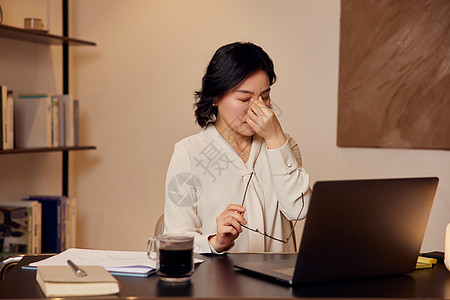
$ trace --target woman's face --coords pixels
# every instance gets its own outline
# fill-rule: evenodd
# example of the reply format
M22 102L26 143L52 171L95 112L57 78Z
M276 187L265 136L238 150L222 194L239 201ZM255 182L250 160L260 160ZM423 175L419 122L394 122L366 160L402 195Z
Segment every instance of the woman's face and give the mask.
M225 93L225 95L218 99L216 103L218 110L216 123L215 125L219 132L229 129L241 135L247 136L251 136L255 134L255 132L246 122L247 118L246 114L251 104L260 97L268 107L271 103L270 96L270 83L269 78L266 72L260 70L253 73L239 85Z

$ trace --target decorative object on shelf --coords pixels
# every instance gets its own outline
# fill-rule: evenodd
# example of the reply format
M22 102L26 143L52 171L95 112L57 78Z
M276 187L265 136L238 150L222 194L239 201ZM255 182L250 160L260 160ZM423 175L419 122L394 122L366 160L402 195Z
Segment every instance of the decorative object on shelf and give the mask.
M31 30L43 32L47 32L48 31L44 29L44 25L42 21L42 19L38 18L31 17L29 18L25 18L24 21L24 29L29 30Z

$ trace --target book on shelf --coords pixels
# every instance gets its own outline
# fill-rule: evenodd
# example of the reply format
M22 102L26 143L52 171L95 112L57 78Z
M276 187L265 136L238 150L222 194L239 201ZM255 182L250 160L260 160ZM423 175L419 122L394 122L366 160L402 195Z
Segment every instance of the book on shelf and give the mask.
M52 141L52 98L50 94L33 94L31 95L20 95L15 104L15 146L21 148L28 148L51 147L53 142Z
M7 135L8 133L7 140L7 144L5 149L13 149L15 144L14 139L14 99L13 92L8 90L7 95L8 102L7 115Z
M58 145L60 146L64 146L66 145L65 140L65 121L64 123L65 115L65 106L64 102L57 98L58 100L58 130L59 128L58 137Z
M11 91L7 91L7 86L3 85L0 85L0 128L1 126L0 135L0 149L13 149L14 145L14 99Z
M39 266L36 275L36 281L46 297L80 296L92 296L117 294L119 291L119 283L103 266L80 266L87 275L85 276L77 276L75 271L67 265L63 266Z
M5 86L0 85L0 149L4 149L5 147L5 134L6 122L5 113L4 111L6 106L7 100L7 87Z
M42 253L58 253L66 249L75 245L76 231L76 198L62 196L46 195L31 195L25 200L32 201L38 201L42 206L42 218L41 249Z
M41 236L41 206L39 202L35 201L5 201L0 203L0 235L1 255L2 259L15 254L35 254L41 252L40 244Z
M65 219L66 223L65 238L65 245L62 246L64 250L75 247L76 245L76 232L77 225L76 221L77 217L77 199L74 197L68 197L66 200L66 212Z
M77 99L75 100L74 101L73 106L74 112L73 110L74 120L74 128L73 133L74 137L73 140L74 146L79 146L79 100Z
M59 99L58 99L52 95L51 98L51 107L52 119L51 134L52 132L51 146L56 147L61 146L59 136L60 138L60 106Z
M78 100L73 100L72 95L56 95L49 93L44 94L36 94L20 95L16 102L15 116L16 120L16 147L23 148L55 147L62 146L75 146L79 144L78 141Z
M73 99L73 96L69 94L63 95L54 95L59 100L60 108L60 114L62 111L62 119L60 116L60 127L62 123L64 133L62 138L61 136L61 141L63 141L63 145L68 146L75 146L79 145L76 136L78 136L78 105L79 101Z

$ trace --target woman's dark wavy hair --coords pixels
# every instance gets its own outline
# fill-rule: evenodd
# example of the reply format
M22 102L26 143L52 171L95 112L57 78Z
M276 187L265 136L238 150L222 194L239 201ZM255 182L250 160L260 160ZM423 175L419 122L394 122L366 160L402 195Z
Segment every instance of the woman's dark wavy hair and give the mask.
M236 42L225 45L218 49L213 56L208 66L205 74L202 80L202 89L195 92L196 103L195 104L195 112L196 122L203 128L216 121L217 113L217 107L212 105L215 98L220 98L228 91L241 83L253 73L260 70L265 71L269 78L270 86L276 81L273 63L267 53L260 47L251 43Z

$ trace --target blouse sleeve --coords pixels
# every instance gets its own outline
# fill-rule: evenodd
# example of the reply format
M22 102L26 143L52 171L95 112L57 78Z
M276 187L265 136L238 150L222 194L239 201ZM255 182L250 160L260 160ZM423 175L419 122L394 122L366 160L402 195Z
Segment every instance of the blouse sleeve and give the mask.
M303 167L299 148L296 141L286 134L287 139L286 143L281 147L276 149L267 149L268 153L269 161L276 194L280 207L281 212L290 220L295 220L303 205L303 209L300 218L306 217L311 193L309 175ZM302 199L303 192L303 201Z
M174 150L168 169L166 176L165 191L164 226L164 233L175 234L188 234L194 236L194 251L202 253L211 253L207 235L203 235L201 231L201 221L197 213L198 197L200 186L192 174L189 153L184 145L180 142L175 145Z

